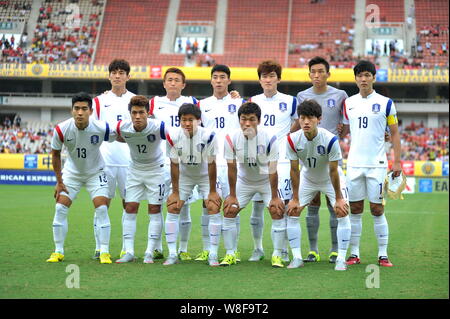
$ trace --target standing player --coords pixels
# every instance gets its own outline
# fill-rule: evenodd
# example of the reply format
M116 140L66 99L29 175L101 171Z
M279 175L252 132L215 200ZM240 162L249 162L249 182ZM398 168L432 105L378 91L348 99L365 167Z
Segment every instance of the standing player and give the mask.
M216 135L217 142L219 146L216 158L217 170L217 191L223 200L229 195L229 191L227 169L227 163L224 157L224 151L223 147L226 133L239 128L239 119L236 112L243 102L242 98L233 98L228 91L228 87L231 83L230 76L231 72L228 66L218 64L213 67L211 71L211 83L213 90L213 95L198 102L202 113L202 124L204 127L214 131ZM207 260L209 247L209 232L208 228L209 220L209 216L204 204L203 213L201 218L203 247L203 251L194 259L200 261ZM237 228L241 224L237 221ZM239 254L237 252L237 262L239 258Z
M180 120L178 113L180 106L185 103L199 104L197 99L191 96L182 96L181 93L186 85L186 78L184 72L178 68L173 67L167 69L164 74L163 81L163 85L166 92L166 96L155 96L150 101L150 116L164 122L167 127L180 127ZM190 260L192 259L188 251L188 242L190 235L192 225L189 205L185 204L181 210L179 217L180 244L178 253L181 260ZM165 186L167 191L169 190L171 181L170 174L170 159L166 158L166 169ZM160 241L154 255L154 258L163 258L162 253L162 242Z
M196 186L201 197L205 201L209 216L209 233L210 237L208 259L210 267L219 265L217 256L222 224L222 218L220 214L221 200L216 191L216 170L215 157L217 150L217 143L215 137L215 133L199 126L201 119L201 112L197 105L191 104L185 104L180 107L178 114L181 123L181 127L169 131L166 136L169 156L171 160L170 166L172 186L172 192L167 201L167 207L168 211L165 224L166 238L169 250L169 256L163 265L171 265L179 262L176 248L177 242L180 210Z
M336 270L347 270L345 259L351 233L351 228L348 213L347 191L345 186L344 175L338 163L342 158L338 137L325 129L318 127L322 117L322 108L315 100L306 100L299 105L299 123L302 129L287 136L287 154L291 162L291 175L293 191L293 198L288 205L288 213L287 230L288 238L294 257L288 268L297 268L303 266L303 262L301 254L301 230L299 222L299 217L303 209L311 202L318 192L323 192L328 196L338 221L337 231L338 247L338 254L335 267ZM299 160L302 165L301 174L299 170Z
M126 85L130 78L130 66L127 61L120 59L115 59L110 64L108 68L109 72L109 80L111 84L111 90L94 98L94 110L93 114L95 119L107 121L111 126L116 127L117 122L121 120L130 120L130 115L128 107L131 98L135 95L127 90ZM126 178L130 161L130 153L127 144L117 142L102 145L100 150L105 161L105 172L108 176L109 194L108 207L109 207L111 199L115 197L117 187L122 200L123 211L122 216L122 223L126 215L125 204L125 196ZM97 215L94 215L94 230L96 241L96 250L94 258L98 258L99 251L98 228ZM120 255L121 256L125 253L123 245Z
M221 265L228 266L236 263L235 247L237 238L236 217L240 210L244 209L251 199L257 194L262 198L264 205L268 207L272 218L272 229L271 233L273 244L272 267L284 267L281 255L286 234L286 220L284 216L285 206L278 193L278 178L277 171L278 147L277 136L262 128L257 128L261 120L261 110L255 102L245 102L239 109L238 114L241 128L225 136L225 157L228 163L228 174L230 193L224 202L223 236L226 253Z
M64 258L64 243L68 229L68 222L67 217L70 206L75 199L82 186L86 186L94 205L97 221L100 249L99 259L101 264L107 264L111 263L109 251L110 231L110 222L108 214L108 183L106 174L103 170L104 162L99 149L103 141L112 141L115 134L106 122L89 119L92 112L92 99L88 94L81 92L72 98L72 118L58 124L55 128L52 143L52 158L53 168L57 180L54 196L56 200L55 213L53 224L53 234L55 245L55 251L46 262L61 262ZM68 151L68 159L61 171L61 150L64 145Z
M312 87L298 93L297 98L299 103L309 99L315 100L322 107L322 118L318 126L325 129L336 135L344 136L349 132L342 132L342 120L343 116L342 112L344 100L348 97L346 92L328 85L327 81L330 76L330 67L328 62L321 57L315 57L308 62L309 72L309 76L312 83ZM318 232L320 223L319 212L321 203L320 198L320 191L315 197L308 206L308 211L306 220L310 250L304 262L313 262L320 261L320 257L318 247ZM328 198L327 199L327 205L330 215L330 221L329 219L332 246L330 250L329 260L330 264L335 262L338 254L337 252L338 248L337 232L338 223L335 212Z
M388 259L387 250L389 233L387 220L384 214L383 197L383 187L387 171L388 163L385 148L385 128L389 126L394 151L393 176L397 177L401 174L400 153L400 139L395 105L392 100L375 92L373 88L376 72L374 64L368 61L360 61L354 68L354 72L356 83L359 89L359 93L352 96L345 101L344 108L344 124L349 125L351 137L351 143L347 163L347 185L349 192L349 196L351 213L350 217L352 230L350 243L351 247L351 255L347 260L348 265L360 263L359 246L362 227L362 215L364 207L364 199L368 198L370 202L370 208L374 221L374 229L378 243L378 262L380 266L390 267L394 266Z
M149 218L147 247L144 257L144 263L153 263L153 252L160 239L162 227L161 219L161 206L164 199L164 166L165 156L161 149L162 142L165 138L165 127L164 122L148 118L149 106L149 100L143 96L133 96L129 104L131 120L118 121L117 126L117 135L122 138L129 145L132 162L128 172L126 188L126 214L123 220L123 238L126 254L115 263L123 263L135 260L134 247L134 241L136 230L136 220L140 202L144 197L148 202L148 210Z
M260 63L257 70L260 84L263 90L262 94L251 97L250 101L258 104L261 109L261 120L260 124L264 129L268 129L271 134L276 135L279 141L284 141L287 135L290 131L292 125L298 117L297 112L297 98L277 91L277 86L281 80L282 68L280 64L274 61L268 60ZM262 244L264 221L264 203L258 200L260 198L254 197L253 208L251 218L252 231L255 249L249 261L258 261L264 259L264 252ZM292 193L290 175L290 164L288 159L286 159L286 150L285 143L280 143L279 148L280 153L277 170L278 172L278 189L279 195L286 203L292 198ZM287 249L287 241L283 245L283 260L289 262L289 255Z

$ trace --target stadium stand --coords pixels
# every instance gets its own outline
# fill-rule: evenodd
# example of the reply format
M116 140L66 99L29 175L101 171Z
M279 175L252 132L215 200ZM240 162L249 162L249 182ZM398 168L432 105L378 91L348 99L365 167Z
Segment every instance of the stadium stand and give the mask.
M380 9L380 22L405 22L405 14L404 1L381 0L372 0L366 3L371 4L377 5Z
M11 21L17 19L24 21L26 21L29 19L30 15L32 0L12 1L6 1L2 0L4 1L0 1L0 21Z

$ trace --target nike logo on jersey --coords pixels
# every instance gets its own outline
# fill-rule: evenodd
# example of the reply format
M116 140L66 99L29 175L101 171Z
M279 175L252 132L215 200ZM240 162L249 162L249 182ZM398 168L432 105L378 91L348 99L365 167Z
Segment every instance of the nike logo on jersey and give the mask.
M66 141L68 142L73 140L73 138L71 139L67 139Z
M210 109L206 110L204 111L207 112L211 111L211 109Z
M131 136L124 136L124 138L131 138Z
M104 107L110 107L112 105L104 105Z
M350 110L354 109L352 108L354 107L350 108L348 109Z
M165 107L158 107L158 109L163 109Z

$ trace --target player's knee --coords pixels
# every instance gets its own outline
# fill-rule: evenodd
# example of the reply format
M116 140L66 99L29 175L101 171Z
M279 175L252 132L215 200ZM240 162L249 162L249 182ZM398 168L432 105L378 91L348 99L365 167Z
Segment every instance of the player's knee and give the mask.
M151 214L157 214L161 212L161 205L148 205L148 213Z
M235 218L238 214L239 211L238 210L234 210L230 209L226 211L224 211L224 217L229 218Z
M361 214L363 211L364 206L364 202L362 201L358 201L360 202L350 202L350 210L352 214Z
M126 213L131 214L137 214L139 206L139 203L133 202L129 202L131 203L127 203L125 208L126 212Z
M384 208L382 204L370 203L370 207L371 213L373 216L379 216L383 215L384 212Z

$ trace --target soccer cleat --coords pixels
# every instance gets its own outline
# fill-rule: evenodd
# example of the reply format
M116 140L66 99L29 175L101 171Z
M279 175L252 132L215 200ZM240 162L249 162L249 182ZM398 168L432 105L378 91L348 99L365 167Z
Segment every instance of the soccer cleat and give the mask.
M100 250L95 250L95 253L92 257L92 259L97 260L100 258Z
M100 256L100 263L103 264L110 264L112 263L111 259L111 255L108 253L101 253Z
M337 258L338 254L337 252L331 252L331 254L329 256L329 263L336 263Z
M208 257L208 262L209 266L215 267L220 265L218 261L218 259L217 255L211 254Z
M220 266L229 266L235 264L236 264L236 259L235 255L227 254L223 259L221 263L220 262Z
M144 261L142 261L146 264L153 264L154 262L154 253L153 255L150 253L146 253L144 256Z
M136 261L136 260L135 256L130 253L126 253L123 257L117 260L116 259L116 263L123 263L132 262Z
M378 262L379 266L388 267L392 267L394 266L389 260L387 256L380 256Z
M351 255L347 258L346 263L347 265L360 264L360 259L357 255L353 255L353 254Z
M281 255L283 262L288 263L290 262L289 253L287 250L282 250Z
M63 261L64 257L64 255L60 253L55 252L51 254L50 258L45 261L48 262L53 262L51 263L59 262Z
M192 259L189 253L187 252L179 252L178 256L181 261L188 261L192 260Z
M126 253L126 251L122 250L119 255L119 258L122 258Z
M163 259L164 257L163 252L158 250L159 249L155 249L153 253L153 259Z
M272 267L277 268L283 268L284 266L283 261L281 257L282 256L272 256L271 263L272 263Z
M173 265L179 263L179 260L177 255L169 255L165 262L163 264L164 266Z
M286 267L290 269L302 267L304 266L304 263L302 259L298 258L294 258L291 263Z
M196 256L195 261L206 261L208 260L209 252L210 251L205 250L203 251Z
M241 262L240 253L239 251L235 251L235 253L236 263L237 263Z
M263 251L259 249L255 249L252 254L252 255L249 259L249 261L259 261L263 260L265 256Z
M320 255L314 251L310 251L308 254L308 255L304 261L305 262L319 262L320 260Z
M338 271L343 271L347 270L347 264L344 259L336 259L335 264L335 270Z

